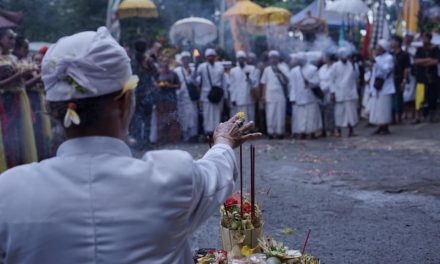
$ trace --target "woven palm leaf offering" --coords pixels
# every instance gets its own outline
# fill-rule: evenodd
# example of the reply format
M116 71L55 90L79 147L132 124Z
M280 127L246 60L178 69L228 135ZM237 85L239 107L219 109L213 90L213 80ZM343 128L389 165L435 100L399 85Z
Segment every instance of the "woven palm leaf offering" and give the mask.
M226 252L222 250L209 250L205 255L197 259L197 263L200 264L228 264L227 252Z
M264 236L258 239L259 245L262 251L267 257L266 263L269 264L320 264L320 260L308 254L304 254L304 252L307 240L303 248L303 252L296 250L289 249L284 243L277 241L270 237L264 237Z
M240 192L236 193L229 198L220 209L221 217L221 223L220 227L222 247L225 251L229 252L234 251L233 257L247 257L253 253L258 252L258 239L262 234L263 222L260 208L255 202L255 148L252 144L250 147L250 159L251 191L250 195L245 196L243 190L243 148L240 146Z

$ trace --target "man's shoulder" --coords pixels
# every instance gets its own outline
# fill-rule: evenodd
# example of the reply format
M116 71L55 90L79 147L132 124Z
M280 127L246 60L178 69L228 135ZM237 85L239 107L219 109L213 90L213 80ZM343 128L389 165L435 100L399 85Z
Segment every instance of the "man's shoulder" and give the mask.
M12 189L16 189L14 187L23 183L28 183L30 184L35 175L40 171L41 167L41 163L33 163L19 166L10 169L1 174L0 175L0 194L5 191Z
M188 152L176 150L159 150L157 151L151 151L146 153L142 159L145 163L145 167L150 171L150 180L160 185L172 186L177 185L190 185L192 184L195 165L193 158Z
M150 162L154 165L160 164L166 168L168 168L171 170L181 166L188 166L193 163L193 158L188 152L179 150L157 150L155 151L150 151L144 154L142 160L148 163Z

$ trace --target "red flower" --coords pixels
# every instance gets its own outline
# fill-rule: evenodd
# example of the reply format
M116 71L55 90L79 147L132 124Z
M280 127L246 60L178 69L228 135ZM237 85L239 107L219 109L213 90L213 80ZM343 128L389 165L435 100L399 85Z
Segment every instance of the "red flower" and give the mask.
M240 194L238 193L233 194L230 198L229 198L225 201L224 206L226 207L230 207L230 206L239 204L241 200L240 198Z
M230 207L230 206L238 204L238 201L233 197L231 197L227 199L224 204L225 207Z
M243 213L251 213L252 208L251 204L247 203L246 203L244 204L243 205Z

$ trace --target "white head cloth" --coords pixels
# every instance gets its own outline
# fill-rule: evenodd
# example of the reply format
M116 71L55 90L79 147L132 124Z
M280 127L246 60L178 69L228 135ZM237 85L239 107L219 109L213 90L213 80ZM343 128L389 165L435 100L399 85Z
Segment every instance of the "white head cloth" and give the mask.
M238 59L239 58L247 58L247 56L246 52L242 51L238 51L236 54L236 58Z
M270 56L268 57L280 57L280 53L279 52L275 50L271 50L268 55Z
M307 60L307 53L305 52L297 52L299 53L295 53L290 55L291 59L295 61L297 64L302 66L302 65L306 64Z
M205 57L214 56L218 55L217 54L215 50L210 48L206 50L205 53Z
M340 58L342 58L346 59L350 57L352 53L352 50L348 47L341 47L340 49L339 47L338 54Z
M389 41L385 39L381 39L378 41L378 45L384 49L385 51L389 51L391 47L391 45Z
M113 38L105 27L100 27L96 32L90 31L78 33L71 36L61 38L58 42L50 47L45 56L42 63L42 77L45 87L47 100L55 102L96 97L123 90L124 86L132 77L132 72L129 58L126 52Z
M323 53L320 51L310 51L306 53L307 59L308 62L315 65L319 63L319 62L322 58L323 57Z
M187 57L189 57L190 59L191 55L188 51L184 51L180 53L180 57L182 58Z

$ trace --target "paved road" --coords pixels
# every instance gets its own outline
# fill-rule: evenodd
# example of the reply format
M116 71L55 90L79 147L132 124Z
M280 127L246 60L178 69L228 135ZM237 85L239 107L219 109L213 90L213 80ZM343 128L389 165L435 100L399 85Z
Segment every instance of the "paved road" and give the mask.
M301 248L308 228L312 230L308 251L322 259L325 264L374 263L440 264L440 125L421 124L415 127L410 125L393 127L393 136L370 136L372 129L358 128L359 137L350 139L346 138L309 141L298 141L292 140L274 141L262 140L255 142L257 149L257 199L264 211L265 233L284 241L290 246L297 249ZM192 240L194 247L219 247L219 215L215 215L196 233ZM187 150L199 158L207 148L207 145L182 145L178 147ZM292 234L287 236L281 235L281 230L290 226L297 230ZM246 162L245 172L248 179L248 166Z

